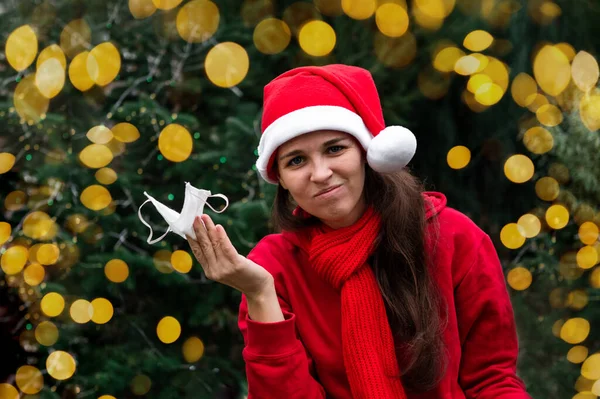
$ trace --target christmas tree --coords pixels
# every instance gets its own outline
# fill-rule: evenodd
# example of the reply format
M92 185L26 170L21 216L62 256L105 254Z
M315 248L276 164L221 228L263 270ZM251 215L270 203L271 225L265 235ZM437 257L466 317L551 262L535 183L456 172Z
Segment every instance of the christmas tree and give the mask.
M237 313L241 293L207 279L183 238L169 232L158 244L148 244L149 229L138 218L139 207L151 196L177 211L182 209L185 183L228 196L229 204L212 197L204 211L224 227L237 250L245 256L272 228L269 219L275 188L261 179L254 165L260 133L262 87L277 75L296 66L342 63L369 68L378 86L387 125L404 125L416 134L419 146L410 168L425 181L427 188L445 192L451 206L467 214L493 238L504 266L517 320L521 351L518 372L533 397L596 397L600 392L600 347L595 327L600 325L594 306L600 284L598 264L600 111L595 40L599 35L600 9L592 2L489 0L345 0L284 1L258 0L93 0L23 1L1 5L4 23L0 116L4 128L0 140L0 246L0 332L4 351L0 374L0 399L19 397L63 398L72 397L242 398L247 393ZM158 238L168 227L150 202L140 212Z

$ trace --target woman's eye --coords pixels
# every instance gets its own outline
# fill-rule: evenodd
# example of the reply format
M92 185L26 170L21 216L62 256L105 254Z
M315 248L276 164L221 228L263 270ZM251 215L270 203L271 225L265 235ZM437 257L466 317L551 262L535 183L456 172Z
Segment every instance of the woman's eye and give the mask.
M342 146L336 145L338 146L335 146L329 147L329 150L331 150L335 148L340 149L337 151L331 151L335 153L336 152L338 152L342 150L343 149L345 148Z
M289 161L288 165L291 166L296 166L300 164L298 163L293 162L296 160L301 160L301 157L298 156L294 158Z

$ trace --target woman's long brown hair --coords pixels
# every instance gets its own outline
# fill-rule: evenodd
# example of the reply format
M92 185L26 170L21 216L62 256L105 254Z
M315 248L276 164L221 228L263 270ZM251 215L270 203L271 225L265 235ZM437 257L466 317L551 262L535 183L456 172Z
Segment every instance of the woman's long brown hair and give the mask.
M371 265L382 293L386 307L386 311L396 345L396 353L405 389L414 392L425 392L436 387L443 378L447 368L447 356L442 337L447 321L447 308L433 280L430 261L433 257L429 252L434 250L437 237L426 236L427 224L434 223L431 230L438 234L434 218L425 220L426 205L422 193L424 189L419 180L408 171L380 174L365 164L365 201L380 214L382 223ZM316 217L302 218L291 214L296 205L288 192L279 184L276 195L271 221L276 230L295 231L321 222ZM427 245L425 240L430 241L431 245Z

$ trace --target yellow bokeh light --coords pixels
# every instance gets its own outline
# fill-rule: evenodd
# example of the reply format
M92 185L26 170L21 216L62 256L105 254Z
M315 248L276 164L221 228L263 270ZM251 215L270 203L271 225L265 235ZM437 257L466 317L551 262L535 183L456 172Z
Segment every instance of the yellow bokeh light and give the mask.
M458 75L468 76L473 74L480 70L480 63L479 59L472 55L465 55L457 60L454 66L454 70Z
M50 321L43 321L36 327L35 332L35 337L38 343L45 346L50 347L54 345L57 341L59 336L59 332L56 325Z
M543 154L549 151L553 148L554 144L554 140L552 135L549 131L544 128L536 126L527 130L523 138L523 142L526 147L530 151L535 154Z
M600 353L595 353L588 357L584 362L581 368L581 375L586 378L591 380L595 380L600 379Z
M9 248L1 255L0 262L1 267L4 272L8 275L13 275L21 272L26 263L28 259L29 254L27 248L23 246L19 245L14 245Z
M495 104L500 101L504 93L501 87L495 83L484 83L479 87L475 93L474 92L476 101L485 106L490 106Z
M113 154L107 146L102 144L90 144L83 149L79 154L79 159L86 167L94 169L105 167L107 165L113 160Z
M581 101L579 105L580 116L583 123L587 129L593 132L600 129L600 95L590 95L584 97Z
M579 228L578 235L581 242L588 245L592 245L596 243L598 239L599 235L599 229L597 225L593 222L583 222Z
M4 244L9 239L11 235L12 229L10 224L6 222L0 222L0 245Z
M444 48L435 55L433 63L434 68L442 72L450 72L454 71L455 65L458 60L463 56L464 56L464 52L458 48L452 46Z
M84 189L80 195L80 199L81 203L89 209L96 211L101 210L105 208L111 203L112 199L109 191L105 187L98 185L90 185Z
M15 378L16 384L23 393L27 394L32 395L36 394L41 391L44 386L43 376L39 369L33 366L28 365L24 365L17 369Z
M598 253L595 247L589 245L581 248L577 253L577 264L583 269L590 269L598 263Z
M64 26L60 36L60 47L69 58L72 58L81 52L86 50L89 45L90 47L91 39L91 28L84 19L76 19Z
M86 64L88 75L97 85L104 86L112 82L117 76L121 67L121 57L118 50L115 45L109 42L105 42L98 45L91 50L87 57Z
M547 224L552 228L557 230L564 228L568 224L569 218L569 212L564 206L556 204L558 205L553 205L548 208L545 215Z
M314 20L305 24L301 29L299 33L299 43L303 51L312 56L326 56L334 49L336 42L336 34L332 27L324 21Z
M403 35L407 32L409 25L409 18L406 9L397 4L391 3L387 3L378 7L376 11L376 24L380 32L389 37L399 37Z
M170 316L166 316L160 320L158 324L156 329L157 335L161 342L168 344L175 342L179 337L181 333L181 328L180 324L176 318Z
M566 342L572 344L578 344L584 341L588 337L590 330L590 324L585 318L572 318L566 321L562 327L560 331L560 338Z
M5 48L6 58L9 64L17 71L22 71L28 68L34 61L38 51L38 39L32 27L28 25L23 25L11 32L6 41Z
M192 0L184 5L178 12L176 20L176 27L179 34L185 41L192 43L199 43L207 40L214 35L218 28L220 19L219 9L212 1L206 0Z
M489 76L492 80L492 82L496 84L502 89L502 93L505 93L507 91L509 82L509 76L508 69L507 65L496 58L488 56L488 64L481 72Z
M74 301L70 307L69 313L73 321L79 324L84 324L90 321L93 315L94 309L90 302L86 300L82 299L77 299L79 300Z
M64 87L66 77L65 73L65 69L57 58L50 58L43 63L37 70L35 74L35 83L40 93L46 98L50 99L58 95Z
M148 393L151 387L151 381L149 377L145 375L136 375L132 380L130 384L130 388L134 395L142 396Z
M249 69L249 58L245 49L237 43L231 42L223 42L214 46L208 53L205 60L205 71L209 80L218 87L229 88L237 85L243 81L247 74Z
M106 144L111 141L113 137L113 133L110 129L103 125L93 126L87 133L86 136L92 143L99 144Z
M375 32L374 45L375 55L379 61L387 67L394 68L401 68L411 63L416 55L417 50L415 37L410 31L400 37L394 39L379 32ZM437 80L436 78L442 76L436 71L432 71L426 68L421 71L420 78L420 87L425 94L428 90L423 90L423 83L427 81L433 91L438 92L440 85L436 84ZM441 77L447 80L446 76ZM443 84L442 86L448 86Z
M191 270L193 262L192 258L188 252L181 250L175 250L171 255L171 263L174 269L181 273L187 273Z
M18 390L13 386L7 383L0 383L0 399L20 399L20 396Z
M26 216L23 223L23 233L28 237L39 240L47 240L55 237L58 229L56 224L47 213L40 211L34 211Z
M596 267L592 272L589 277L590 286L593 288L600 288L600 267Z
M6 152L1 152L0 155L0 174L2 174L6 173L11 170L14 165L15 161L15 157L13 154Z
M55 317L61 314L64 309L65 303L64 298L59 293L53 292L45 294L41 301L40 305L42 312L46 315L50 317Z
M569 293L568 298L569 307L574 310L582 310L588 304L589 300L587 293L582 289L575 289Z
M529 98L533 100L531 102L527 107L530 111L535 113L540 107L549 103L548 99L543 94L537 93L533 95Z
M474 94L482 85L488 83L492 83L492 81L490 77L484 74L478 73L479 74L472 75L469 79L467 85L467 90L472 93Z
M471 152L467 147L463 146L456 146L448 151L447 158L447 162L451 169L461 169L465 167L469 164L471 157Z
M133 17L137 19L143 19L148 17L155 13L157 9L155 5L152 0L129 0L128 3L129 9Z
M130 123L125 122L119 123L112 127L111 130L113 134L115 139L121 142L126 143L130 143L135 141L140 138L140 133L136 126Z
M183 343L182 350L183 356L186 362L191 363L196 362L201 359L204 353L204 345L201 339L197 337L190 337Z
M174 269L171 263L172 252L166 249L162 249L155 252L153 256L153 263L156 269L160 272L164 274L168 274L173 273Z
M25 208L27 204L27 196L25 192L18 190L17 191L13 191L8 194L5 198L4 204L7 211L17 211L21 210Z
M43 63L49 59L55 58L59 61L63 69L66 70L67 66L67 62L66 57L62 49L56 44L52 44L41 51L37 59L36 64L36 69L40 67Z
M431 31L436 31L440 29L444 22L444 18L437 18L427 14L422 11L417 7L412 7L412 15L414 18L416 24L422 28Z
M129 269L127 263L120 259L112 259L106 263L104 270L106 277L111 281L115 283L122 283L128 278L129 274Z
M158 147L162 155L168 160L174 162L182 162L188 159L191 154L193 147L193 142L192 137L188 130L182 126L177 124L170 124L161 131L158 141Z
M509 223L503 227L500 233L501 242L502 242L504 246L510 249L516 249L521 247L525 242L526 238L517 223Z
M320 13L324 15L335 17L343 14L343 10L341 4L341 0L312 0Z
M523 267L516 267L509 271L507 277L507 281L510 286L514 289L520 291L527 290L525 289L529 288L532 282L532 277L531 272L527 269Z
M530 158L524 155L520 154L515 154L507 159L504 165L504 172L507 178L511 181L515 183L524 183L528 181L533 177L534 171L534 165Z
M57 245L53 244L42 244L36 254L37 261L42 265L51 265L57 262L60 255L60 250Z
M554 178L550 177L541 177L536 183L535 188L536 194L541 200L546 201L551 201L555 200L558 196L560 192L559 184Z
M98 182L104 185L109 185L114 183L117 179L117 174L113 169L109 168L101 168L95 173L95 177Z
M518 219L517 225L519 226L522 233L526 238L532 238L538 235L541 229L541 222L537 216L533 214L525 214Z
M489 64L489 59L486 55L479 53L473 53L469 56L476 58L479 62L479 66L475 72L475 73L479 73L484 71L487 67Z
M550 104L546 104L539 107L536 111L536 116L540 123L546 126L553 127L558 125L562 122L563 118L562 112L559 108L554 105Z
M479 52L484 50L488 48L493 42L493 36L486 31L482 30L476 30L469 33L465 38L463 42L463 46L471 51L475 52Z
M97 398L99 399L117 399L114 396L110 395L103 395L99 397ZM147 0L149 1L151 0Z
M576 52L572 45L569 45L571 44L564 42L563 42L556 44L555 47L565 54L570 63L572 61L576 54Z
M572 363L577 364L582 363L586 358L588 354L588 350L585 346L579 345L573 347L568 351L567 356L567 360Z
M567 87L571 77L571 66L568 59L560 50L553 46L549 45L545 45L537 54L534 61L534 75L537 82L542 89L547 93L553 96L557 96Z
M83 51L76 55L71 62L69 66L68 72L69 78L73 86L80 91L84 92L88 90L94 86L94 82L90 76L87 69L87 63L89 52L87 51Z
M375 13L377 5L376 0L342 0L341 2L342 8L345 14L352 18L356 20L363 20L371 17Z
M76 365L75 361L72 355L66 352L62 351L53 351L48 357L46 363L46 368L49 375L58 380L65 380L70 378L75 373Z
M597 83L600 76L600 69L597 60L589 53L581 50L573 59L571 67L571 73L573 81L578 88L583 91L586 92L596 86Z
M97 324L105 324L112 319L114 313L114 309L112 303L108 300L104 298L97 298L93 300L92 299L91 304L93 308L93 312L91 320Z
M422 13L430 18L437 19L443 19L450 15L453 10L455 6L455 0L414 0L414 8L420 10L418 11Z
M89 227L90 223L88 219L83 214L78 213L67 216L67 227L72 231L76 233L81 233L85 231Z
M19 116L30 123L37 123L44 117L49 107L49 99L40 92L35 83L35 74L30 74L22 79L17 85L14 92L13 101L15 108Z
M152 0L156 8L163 10L170 10L178 6L182 1L183 0Z
M538 90L536 81L532 77L526 73L520 72L514 79L511 86L511 94L514 100L519 106L524 107L530 106L536 98L537 90Z
M289 44L291 40L291 32L289 26L282 20L274 18L264 18L255 28L253 34L253 41L255 46L261 53L268 54L277 54L283 51Z

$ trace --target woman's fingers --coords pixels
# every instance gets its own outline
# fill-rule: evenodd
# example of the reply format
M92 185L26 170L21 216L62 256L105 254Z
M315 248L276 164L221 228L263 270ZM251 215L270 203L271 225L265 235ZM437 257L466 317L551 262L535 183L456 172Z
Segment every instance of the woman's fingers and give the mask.
M206 261L207 264L204 266L209 268L216 263L215 251L214 251L212 243L207 231L208 227L206 220L204 220L205 228L202 224L199 217L196 217L193 225L197 240L196 240Z
M238 252L237 251L231 242L222 225L217 225L217 232L218 238L221 244L220 246L225 257L232 263L236 261L238 256Z
M186 235L186 238L194 255L200 264L203 268L207 267L207 262L205 257L200 246L196 240L192 237Z

